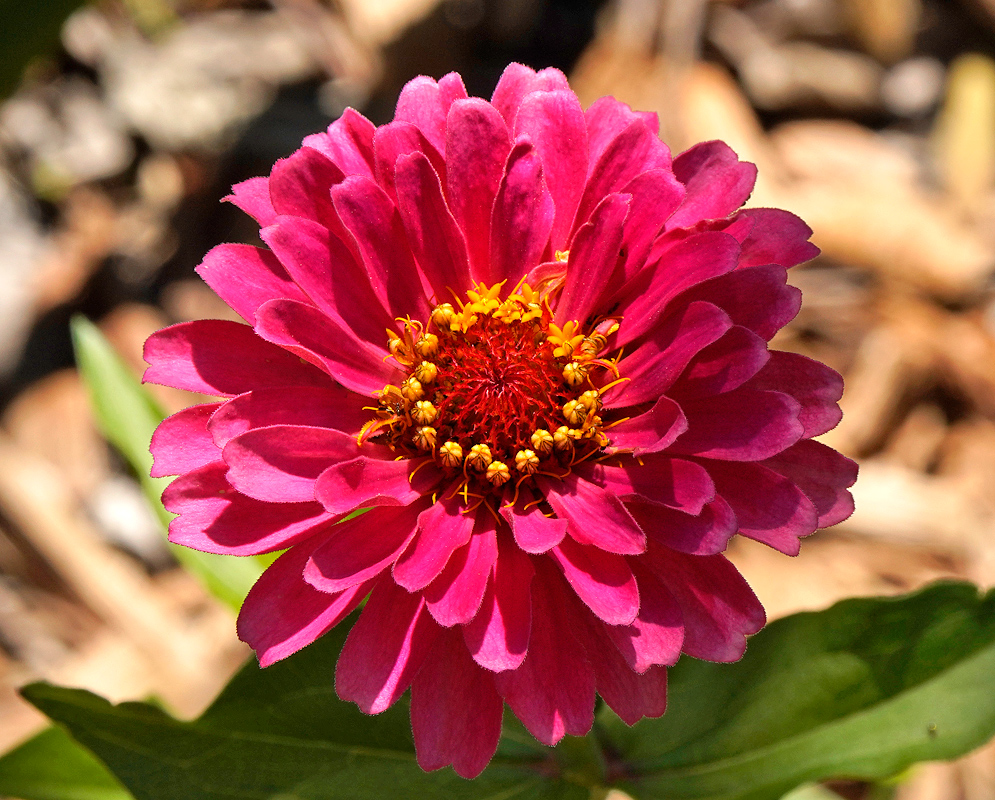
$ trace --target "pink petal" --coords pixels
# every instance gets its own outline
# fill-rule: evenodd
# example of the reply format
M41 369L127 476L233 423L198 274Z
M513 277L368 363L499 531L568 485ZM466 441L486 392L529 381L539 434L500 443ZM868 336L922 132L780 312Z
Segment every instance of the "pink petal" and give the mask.
M490 227L490 265L484 281L490 285L508 279L510 288L531 268L542 261L542 257L547 248L554 215L553 201L543 181L541 160L532 144L526 139L520 139L510 153L505 173L494 201Z
M538 484L546 496L547 500L558 516L567 520L570 537L582 544L591 545L608 552L620 554L640 554L645 548L645 536L617 497L610 492L581 477L575 472L560 480L553 480L543 477L538 478Z
M373 137L376 129L372 123L352 108L347 108L339 119L330 124L327 133L314 134L304 138L303 145L319 151L327 157L346 175L359 175L369 178L373 178Z
M631 624L622 626L605 626L604 630L623 656L628 667L638 673L645 673L651 666L675 664L680 655L684 637L684 626L680 606L662 583L648 570L634 568L639 583L641 600L638 615Z
M440 625L450 627L470 621L480 610L488 580L498 556L496 531L493 518L487 513L478 517L475 531L466 546L455 552L438 578L426 587L424 595L429 612Z
M685 627L684 653L696 658L720 662L732 662L741 658L746 648L746 636L758 632L766 622L763 608L746 582L731 563L722 555L700 556L682 554L660 546L651 547L644 563L670 591L680 605Z
M789 268L814 258L819 254L819 249L808 240L812 233L811 228L795 215L787 211L776 209L757 208L740 211L737 217L749 221L748 231L741 236L735 234L742 244L741 268L772 264Z
M240 610L237 628L239 638L255 650L261 667L266 667L294 653L312 642L337 624L359 605L371 588L371 584L363 584L336 595L319 592L303 581L302 574L304 566L311 553L311 547L303 544L294 547L277 559L260 577L250 591Z
M406 690L432 648L441 629L432 621L419 594L410 594L385 578L376 585L359 619L352 629L341 652L336 670L335 689L340 698L348 702L355 702L365 714L378 714L390 707Z
M240 556L269 552L287 547L309 538L331 524L334 518L317 503L269 503L253 499L238 492L226 479L227 465L219 461L178 477L163 491L162 502L168 511L178 514L169 524L169 537L172 542L206 552Z
M604 198L591 215L591 220L580 227L571 245L563 291L556 307L554 321L561 326L568 320L586 321L601 299L612 288L612 279L617 270L624 223L630 209L630 199L627 195L613 194Z
M687 421L679 405L668 397L662 395L650 410L627 419L613 426L610 430L611 445L609 451L617 450L630 451L635 455L647 454L661 451L670 446L687 428Z
M563 90L569 91L569 84L564 74L556 68L546 68L537 73L530 68L518 63L511 63L505 69L495 88L491 103L501 114L510 129L514 129L519 111L525 97L534 92L549 92Z
M429 458L414 458L395 460L381 456L375 457L360 455L350 460L333 464L319 475L314 487L314 496L330 513L337 514L347 513L361 507L406 505L431 492L443 477Z
M416 260L437 302L452 301L451 291L470 285L467 246L463 234L445 201L439 179L427 158L419 153L398 158L396 173L396 186L398 207Z
M716 462L709 465L709 471L722 498L731 506L738 520L739 533L768 545L788 555L797 555L800 550L799 538L812 534L817 527L818 515L813 503L792 481L759 464Z
M143 381L216 396L235 396L254 389L285 385L327 386L328 378L322 372L294 355L261 339L247 325L223 320L196 320L170 326L151 335L145 342L144 357L149 366L144 373Z
M412 684L411 707L411 721L419 767L427 771L438 769L451 763L457 774L471 780L481 773L495 753L501 733L503 702L494 687L493 678L470 659L458 631L444 631L439 636Z
M500 512L511 528L516 544L525 552L533 554L543 553L561 542L567 531L567 520L554 517L547 517L536 507L531 496L522 493L516 500L514 506L502 505Z
M396 165L399 158L412 154L421 154L428 158L435 172L445 181L446 165L442 155L426 138L416 126L407 122L395 121L378 128L374 140L376 160L376 174L377 182L389 198L396 203Z
M320 474L331 464L356 457L359 453L355 438L334 430L292 425L275 425L270 427L251 430L230 440L222 452L224 460L229 466L227 478L240 492L256 499L271 502L305 502L314 500L315 482ZM378 452L383 448L366 444L365 448L377 447Z
M671 549L694 555L710 555L724 551L729 540L738 532L738 521L730 506L721 497L717 498L704 506L700 514L692 515L670 508L633 501L627 502L627 508L643 529L649 538Z
M409 591L413 592L421 590L438 577L455 551L469 542L474 524L474 514L461 512L462 508L457 498L441 498L420 514L418 522L418 533L394 565L393 574L395 582Z
M437 82L427 76L419 76L411 80L402 88L396 107L394 119L415 125L436 150L441 153L445 150L447 116L454 101L467 98L467 93L460 76L454 72L446 75Z
M567 538L550 552L550 556L560 567L567 581L582 601L598 618L611 625L625 625L632 622L639 610L640 596L636 581L625 558L593 547L587 547Z
M268 177L255 177L234 185L232 189L232 194L223 198L224 201L230 202L253 218L261 227L270 224L276 215L271 202Z
M331 190L335 207L343 223L350 232L362 257L371 286L393 317L408 316L425 319L430 311L407 241L400 215L387 195L373 182L365 178L351 177Z
M292 280L284 267L273 253L267 250L244 244L221 244L209 251L196 271L212 290L245 320L252 325L256 309L268 300L280 297L308 302L309 298Z
M771 354L770 361L749 384L750 388L778 390L791 396L801 404L799 420L803 426L805 439L818 436L834 428L843 416L837 402L843 394L843 379L838 373L821 363L798 354L776 351Z
M527 136L533 143L543 166L543 174L555 206L555 214L551 237L551 249L564 249L569 240L573 221L586 181L588 166L588 144L585 118L578 97L568 89L549 92L534 92L524 97L515 121L515 136Z
M303 572L304 579L318 590L329 593L339 592L375 578L393 562L415 532L419 507L375 508L359 516L340 522L332 528L322 544L315 549Z
M623 259L622 280L627 281L633 278L646 264L653 244L670 216L683 200L684 188L674 177L671 171L664 169L653 169L639 174L619 190L631 196L630 213L627 219L622 244Z
M767 467L791 480L806 494L815 506L819 515L818 524L820 528L834 525L850 516L853 511L853 498L848 489L857 479L857 464L819 442L804 440L762 463Z
M585 111L589 139L591 167L599 160L609 145L636 120L641 121L655 137L660 120L655 121L657 130L643 114L634 111L626 104L617 100L613 97L607 96L598 99Z
M317 365L342 386L355 392L369 396L398 380L398 369L385 362L386 351L354 336L350 329L313 307L289 300L274 300L262 305L257 313L256 331L262 338L296 354L309 363Z
M697 144L674 159L673 168L676 177L686 186L687 192L685 201L668 223L668 227L690 227L700 220L726 217L740 207L747 200L753 189L757 173L756 166L748 162L740 162L734 152L721 141L710 141Z
M683 403L687 401L693 403L695 399L732 391L758 374L771 357L765 340L748 329L741 326L734 326L718 340L698 353L672 389L671 394ZM785 391L784 386L778 385L779 390ZM775 388L769 385L756 388Z
M566 734L577 736L586 735L593 723L595 682L593 670L584 649L570 626L573 615L570 604L574 602L552 565L536 564L542 568L538 579L533 584L533 622L527 657L517 669L497 673L494 678L497 689L522 723L543 744L554 745Z
M510 136L500 114L488 102L475 98L453 103L447 126L446 154L448 198L453 216L465 234L472 276L475 281L483 280L489 272L491 213L511 147Z
M192 406L168 417L156 428L151 439L150 450L153 456L153 464L150 477L156 478L188 472L220 459L220 451L208 432L207 425L211 416L222 404L216 403Z
M531 629L531 584L534 572L531 560L503 536L498 539L498 556L484 594L479 611L463 628L464 639L471 655L479 665L493 672L517 669L526 657Z
M363 424L370 419L370 412L363 410L362 406L369 404L369 399L332 384L325 388L302 386L259 389L234 398L223 404L211 418L208 427L218 448L222 448L234 437L249 430L278 424L331 428L352 435L357 435Z
M711 398L704 398L685 408L690 428L670 447L673 453L733 461L755 461L770 457L789 447L802 437L803 429L798 419L800 406L792 397L779 392L741 389Z
M733 323L722 309L708 302L697 301L671 315L651 333L649 338L631 354L623 358L619 365L620 374L628 380L612 388L606 395L604 403L607 408L621 408L656 400L672 386L690 362L701 350L719 339L732 327Z
M654 454L638 459L622 457L594 465L583 465L578 471L585 479L604 489L609 495L625 500L638 500L674 508L688 514L697 515L715 496L715 488L706 469L696 463L659 454Z
M327 157L314 148L303 147L287 158L278 160L271 171L269 186L273 207L277 215L292 215L323 223L335 215L329 193L331 187L344 179L344 173Z

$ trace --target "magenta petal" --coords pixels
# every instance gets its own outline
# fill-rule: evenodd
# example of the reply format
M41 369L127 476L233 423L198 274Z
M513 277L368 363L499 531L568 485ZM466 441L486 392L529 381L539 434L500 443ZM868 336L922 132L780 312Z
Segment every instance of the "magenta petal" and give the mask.
M322 311L350 329L353 335L376 346L386 342L385 329L394 322L371 287L368 276L345 245L325 227L313 221L290 217L280 217L275 224L263 230L261 236L285 266L295 281ZM292 295L284 295L281 299L297 299Z
M803 436L803 428L798 419L800 406L792 397L779 392L741 389L711 398L703 398L685 408L690 428L671 447L671 452L732 461L755 461L770 457L789 447Z
M322 153L309 147L303 147L290 156L275 163L270 176L269 187L274 210L280 215L292 215L323 223L335 215L329 193L331 187L344 179L344 173Z
M449 73L437 82L427 76L419 76L408 82L401 91L395 110L395 120L411 123L418 128L432 146L441 153L445 148L447 115L454 101L468 98L461 77L456 73Z
M567 581L582 601L598 618L611 625L625 625L631 623L639 610L640 598L638 586L625 557L580 544L567 537L562 543L550 551L550 556L560 567Z
M437 302L453 301L452 292L469 285L469 265L466 241L444 198L438 176L426 157L417 153L398 158L396 173L396 186L398 207L416 260Z
M646 565L669 590L680 606L685 628L683 652L693 657L718 662L732 662L741 658L746 648L746 636L758 632L766 622L764 610L749 586L732 564L722 555L701 556L687 555L658 546L650 549Z
M228 479L240 492L256 499L271 502L302 502L314 500L315 480L331 464L356 457L359 453L355 438L334 430L292 425L275 425L270 427L251 430L230 440L222 452L224 460L229 466Z
M358 434L363 424L370 419L370 412L362 409L370 400L331 383L327 388L293 386L255 390L228 401L212 416L208 426L217 447L221 448L234 437L251 429L283 424L330 428L352 435ZM294 402L287 403L289 396Z
M586 321L600 300L611 289L612 279L617 269L624 224L630 208L630 196L613 194L604 198L591 215L591 220L580 227L572 242L568 258L566 276L563 291L555 311L554 321L561 326L568 320Z
M697 515L715 496L715 488L707 470L696 463L659 454L654 454L638 459L622 457L591 466L583 465L578 471L584 478L605 489L610 495L626 500L634 499L677 509L688 514Z
M764 543L788 555L797 555L800 550L799 538L811 535L817 528L818 515L814 504L793 482L770 469L755 463L739 463L715 462L708 466L719 493L736 514L740 534Z
M584 114L588 130L591 164L595 164L613 141L635 121L641 121L655 136L657 132L643 114L634 111L626 104L611 97L603 97L593 102ZM656 127L660 123L657 118Z
M355 392L370 396L398 378L398 370L386 362L387 351L354 336L349 328L311 306L288 300L273 300L261 306L257 314L256 331L262 338L296 354L308 362L319 366L338 383Z
M555 214L551 237L551 249L564 249L569 239L572 223L586 182L588 167L588 149L586 125L584 114L577 96L568 89L550 92L534 92L524 97L515 122L516 136L527 135L534 145L543 165L543 173L555 207Z
M314 488L314 496L330 513L339 514L350 512L360 507L409 505L432 490L442 478L442 474L433 466L431 459L419 458L395 460L389 458L360 456L331 465L318 476Z
M803 426L805 439L823 434L836 426L843 415L837 403L843 392L843 379L838 373L821 363L798 354L778 351L771 353L771 359L749 384L750 388L777 390L790 395L801 404L799 420Z
M646 533L647 537L671 549L694 555L711 555L724 551L729 540L738 532L738 521L730 506L719 496L705 506L699 514L692 515L667 507L632 501L627 503L627 508Z
M543 181L541 160L533 145L527 139L521 138L509 154L505 173L495 198L490 223L490 264L484 281L489 285L509 279L509 289L533 266L540 262L547 248L554 215L553 201Z
M640 554L645 548L645 536L617 497L610 492L581 477L575 472L558 481L542 477L538 479L538 483L556 514L568 522L568 532L575 541L617 554Z
M270 224L276 215L271 202L269 186L269 179L265 177L255 177L234 185L232 189L232 194L225 197L224 201L230 202L253 218L262 226Z
M154 478L182 474L219 460L221 453L207 429L208 421L221 404L213 403L192 406L168 417L156 428L151 439L150 450L153 456L153 464L150 475Z
M408 316L427 318L429 310L399 214L390 198L373 182L365 178L351 177L331 190L336 211L352 236L361 256L373 290L393 317Z
M395 582L409 591L414 592L421 590L438 577L455 551L469 542L474 524L474 514L461 512L463 508L456 498L441 498L420 514L418 521L418 533L394 565L393 574Z
M505 69L495 88L491 102L504 118L509 129L514 129L520 108L526 96L534 92L549 92L563 90L569 91L569 85L565 76L560 70L553 68L546 68L537 73L530 68L518 63L511 63Z
M396 165L400 157L413 154L420 154L426 156L436 173L445 180L446 166L442 155L426 138L416 126L406 122L396 121L378 128L374 140L377 182L391 200L396 202Z
M233 309L249 323L253 323L256 309L268 300L280 297L306 302L310 299L292 280L284 267L273 253L265 249L243 244L221 244L212 249L196 269L201 278Z
M629 281L645 266L652 246L667 220L684 198L684 188L668 169L654 169L639 174L619 190L632 198L621 249L623 253L622 280Z
M432 648L440 629L431 619L424 607L424 601L419 594L410 594L385 578L377 583L359 619L351 631L341 652L336 669L335 688L340 698L348 702L355 702L365 714L378 714L390 707L406 690Z
M375 126L367 119L351 108L347 108L339 119L330 124L327 133L316 134L305 137L303 145L319 151L327 157L346 175L360 175L369 178L373 178L373 141Z
M546 517L523 492L516 500L514 506L502 505L500 512L511 528L516 544L524 551L531 554L543 553L561 542L567 531L567 520L554 517Z
M767 467L791 480L806 494L816 507L819 515L818 526L825 527L836 524L850 516L854 507L852 495L847 489L857 480L857 464L821 443L804 439L776 456L761 462Z
M718 340L698 353L670 392L680 401L693 403L695 399L728 392L737 388L756 375L771 358L766 341L748 329L741 326L734 326ZM784 384L770 384L756 388L772 388L776 386L786 392Z
M328 378L319 370L290 353L260 338L247 325L221 320L196 320L170 326L151 335L145 342L144 357L149 366L144 373L143 381L216 396L235 396L255 389L289 384L319 386L327 385Z
M790 212L777 209L758 208L742 210L736 217L750 221L748 233L738 238L742 244L741 268L772 264L789 268L814 258L819 254L819 249L808 240L813 231L799 218Z
M673 314L651 333L650 337L630 355L623 358L619 365L620 374L630 379L615 386L606 395L604 403L607 408L621 408L656 400L672 386L690 362L701 350L719 339L732 327L733 323L722 309L708 302L697 301Z
M219 461L183 475L172 482L163 492L162 501L168 511L178 514L169 524L169 537L171 542L206 552L242 556L269 552L287 547L310 537L330 524L333 518L318 503L269 503L253 499L236 491L226 479L227 465Z
M324 543L315 549L304 569L303 576L308 583L321 591L331 593L342 591L376 577L392 563L416 531L418 508L400 507L396 508L375 508L357 517L340 522L330 529Z
M512 146L507 127L496 109L484 100L472 98L464 101L456 101L451 109L447 127L446 153L447 171L447 194L453 215L466 237L472 277L476 281L482 280L489 272L491 215L495 197L501 184L508 155Z
M687 421L679 405L668 397L662 395L650 410L630 418L613 426L610 433L611 449L630 451L635 455L647 454L661 451L668 447L683 433L687 430Z
M673 168L676 177L686 186L687 196L681 207L669 221L668 227L690 227L700 220L726 217L740 207L748 198L753 189L757 173L756 165L748 162L740 162L734 152L721 141L710 141L697 144L674 159Z
M638 580L641 600L638 614L631 624L620 626L605 626L606 632L624 658L629 668L642 674L652 666L675 664L680 655L684 637L684 625L680 607L668 590L650 571L633 568Z
M495 685L515 714L532 734L543 744L553 746L566 734L577 736L586 735L593 723L595 683L593 671L584 649L571 628L574 612L570 605L575 602L561 582L562 580L553 567L539 564L543 568L537 580L533 582L533 621L528 654L519 668L495 674Z
M411 707L411 721L419 767L427 771L438 769L451 763L456 773L465 779L472 779L481 773L495 753L501 733L503 702L495 689L492 676L472 661L458 631L444 631L439 636L412 684Z
M504 535L498 538L498 554L478 612L463 628L465 642L474 660L481 666L493 672L517 669L526 657L531 629L531 584L534 573L531 559L509 542Z
M312 642L337 624L359 605L371 588L371 584L362 584L339 594L329 594L317 591L303 580L302 573L312 548L306 545L298 545L281 556L268 568L252 587L239 612L237 629L239 638L255 650L261 666L266 667L294 653Z
M445 628L470 621L480 610L488 580L498 555L496 531L493 518L488 513L478 516L475 530L466 546L455 552L440 575L425 589L424 594L428 609L436 621Z

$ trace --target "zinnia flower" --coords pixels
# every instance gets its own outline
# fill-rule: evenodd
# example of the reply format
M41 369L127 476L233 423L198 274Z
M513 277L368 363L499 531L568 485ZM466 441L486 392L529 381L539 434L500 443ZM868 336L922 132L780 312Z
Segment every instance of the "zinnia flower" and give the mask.
M487 765L499 741L504 702L543 744L589 732L597 694L628 723L665 713L666 669L683 653L715 661L735 661L766 618L757 598L722 552L736 533L795 555L801 538L850 514L854 464L813 439L838 423L842 380L831 369L800 355L768 351L767 341L799 310L800 293L786 283L786 269L816 255L808 227L789 212L741 208L754 184L755 168L718 141L701 144L675 158L657 137L658 119L606 97L584 111L561 72L510 65L489 101L468 97L459 76L414 79L402 91L393 122L378 128L352 109L275 166L269 176L235 185L230 201L257 219L266 248L224 243L208 253L198 273L247 323L205 320L173 325L147 340L145 380L220 397L169 417L153 436L154 476L180 475L164 492L172 541L208 552L242 555L285 550L250 590L237 627L264 667L306 646L367 600L336 665L336 691L368 714L382 712L411 687L411 719L419 763L427 770L451 764L460 775L473 778Z

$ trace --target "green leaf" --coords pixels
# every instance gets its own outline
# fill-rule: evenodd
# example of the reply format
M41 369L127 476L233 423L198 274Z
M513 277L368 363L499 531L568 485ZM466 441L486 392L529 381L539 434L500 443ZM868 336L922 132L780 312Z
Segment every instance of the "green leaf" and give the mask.
M93 756L61 729L54 727L42 732L0 758L0 796L18 797L22 800L131 800L132 796Z
M253 663L243 669L199 720L182 723L149 704L125 703L115 706L89 692L36 683L23 689L24 696L48 715L67 727L75 738L95 753L139 800L263 800L363 800L441 798L474 800L537 799L587 800L588 788L543 777L549 771L550 751L519 757L498 756L476 781L465 781L448 768L425 774L416 764L406 703L401 701L379 716L367 716L337 698L333 690L334 664L354 617L290 658L262 671Z
M638 798L750 800L777 798L803 783L840 776L875 780L894 775L916 761L952 759L982 745L995 731L995 592L979 599L975 586L943 582L903 598L846 600L823 612L798 614L775 622L751 639L745 658L731 666L684 659L670 672L669 710L660 720L645 720L631 729L606 710L599 717L599 735L621 780L620 785Z
M160 497L169 479L149 477L153 459L148 449L152 434L166 414L134 376L96 326L83 317L75 316L71 324L76 360L82 377L88 388L98 425L102 433L123 456L137 475L146 496L165 528L173 516L163 508ZM171 545L173 554L189 571L198 576L215 596L237 609L253 584L272 557L233 557L202 553L188 548Z

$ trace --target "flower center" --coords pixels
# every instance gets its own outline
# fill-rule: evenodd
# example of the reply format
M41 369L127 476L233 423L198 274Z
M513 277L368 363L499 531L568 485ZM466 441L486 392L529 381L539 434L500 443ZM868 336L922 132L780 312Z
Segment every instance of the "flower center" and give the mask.
M458 309L447 303L435 307L427 323L406 319L403 335L388 331L390 353L409 375L399 386L388 385L380 394L376 415L362 430L358 441L385 434L387 443L404 457L431 453L438 466L453 473L460 472L481 488L498 488L514 478L520 482L537 473L560 477L574 464L609 445L601 413L601 394L608 386L597 387L594 379L606 370L617 375L616 362L598 358L607 341L596 329L585 335L576 321L554 325L549 307L537 291L522 283L505 301L499 299L503 284L472 289Z

